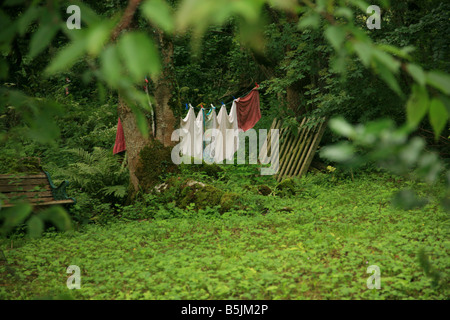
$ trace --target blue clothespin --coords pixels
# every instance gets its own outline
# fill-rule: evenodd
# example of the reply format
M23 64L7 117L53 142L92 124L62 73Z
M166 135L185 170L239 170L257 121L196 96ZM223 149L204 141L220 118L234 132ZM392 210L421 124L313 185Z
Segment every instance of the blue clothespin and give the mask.
M226 105L225 104L222 100L222 103L221 101L222 105Z
M235 100L236 99L233 95L233 99Z
M188 107L188 103L185 104L185 108L186 110L190 107Z

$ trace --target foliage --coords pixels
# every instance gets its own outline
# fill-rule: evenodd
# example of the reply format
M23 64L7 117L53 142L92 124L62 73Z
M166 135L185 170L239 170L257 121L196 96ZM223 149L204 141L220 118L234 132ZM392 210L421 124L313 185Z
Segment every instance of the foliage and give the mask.
M382 7L382 29L370 30L365 27L368 3L358 0L282 1L144 0L131 20L123 12L125 0L74 2L81 7L82 30L66 29L65 3L57 0L41 1L5 1L0 11L0 173L17 172L17 159L40 156L42 164L54 177L71 180L71 193L79 202L69 211L76 222L97 221L79 234L47 234L45 238L8 251L19 271L16 278L5 276L8 286L0 286L0 293L8 298L46 296L53 290L65 294L57 279L62 267L73 262L86 265L87 290L73 293L76 298L177 298L294 299L301 298L448 299L448 251L445 244L447 218L438 203L448 210L450 182L447 170L450 85L448 50L449 5L441 1L373 1ZM153 83L163 71L158 38L159 30L174 43L173 105L180 107L180 102L215 103L251 89L256 81L261 82L263 116L257 127L269 127L273 116L284 118L286 127L296 128L300 116L336 117L324 137L324 142L342 140L338 145L322 148L322 155L336 162L327 174L280 182L259 175L257 166L224 166L222 171L200 165L196 170L180 169L184 177L208 184L218 196L208 204L208 192L199 195L202 206L191 203L196 196L186 191L183 209L177 205L180 189L174 186L162 194L143 194L135 204L124 206L128 177L125 169L110 152L115 133L117 94L121 95L132 109L143 136L148 136L145 114L149 107L147 97L140 87L145 76ZM33 214L28 204L0 211L2 237L25 223L32 238L44 233L46 220L67 230L67 216L60 207ZM364 286L366 264L383 262L383 291L368 291ZM408 178L369 176L361 167L370 162ZM171 174L166 159L150 179L152 186ZM151 256L151 264L133 264ZM34 256L35 243L44 249ZM121 27L131 25L134 29L121 32ZM95 270L112 270L109 275ZM338 163L350 165L350 172ZM185 110L174 110L179 117ZM429 139L420 137L426 131Z
M120 163L118 158L112 155L110 151L95 146L91 153L81 149L70 149L66 151L72 155L73 162L69 164L68 168L53 168L55 178L66 179L71 180L71 187L85 193L89 194L91 198L95 198L103 202L119 202L123 201L127 194L128 186L128 172L125 166L125 162Z
M422 196L442 191L442 185L430 189L424 184L413 183L393 176L376 174L355 175L355 180L341 179L331 187L328 183L328 174L310 174L295 183L306 190L295 197L285 197L281 203L277 197L252 196L263 202L268 212L242 215L231 212L220 216L205 212L192 213L188 210L177 211L180 215L167 219L162 209L156 206L124 207L123 213L134 220L133 213L141 221L119 222L106 226L90 225L79 232L67 233L48 233L43 238L12 247L8 241L1 244L16 276L7 273L4 266L0 266L1 279L0 296L4 299L29 299L51 295L66 294L75 299L360 299L448 299L448 249L446 245L448 216L434 201L422 208L405 211L390 206L391 193L413 184ZM66 267L75 264L81 268L81 290L68 290L66 286ZM379 265L381 273L381 290L367 289L367 267L371 265ZM155 219L144 219L149 209L161 212ZM419 262L423 257L421 247L425 252L428 265L423 271ZM439 272L439 278L428 278Z
M425 150L425 142L421 137L415 137L408 140L408 129L404 127L396 129L392 122L387 120L377 121L353 126L342 119L336 119L330 120L330 126L334 131L350 140L335 145L322 148L321 155L328 159L354 167L360 166L368 162L374 162L381 167L396 174L405 176L409 179L423 180L430 185L435 184L439 179L443 179L447 188L447 193L441 196L440 201L445 209L449 211L448 202L450 195L450 172L443 161L435 153ZM425 205L426 201L414 199L413 193L407 191L399 194L398 201L408 207L413 203Z

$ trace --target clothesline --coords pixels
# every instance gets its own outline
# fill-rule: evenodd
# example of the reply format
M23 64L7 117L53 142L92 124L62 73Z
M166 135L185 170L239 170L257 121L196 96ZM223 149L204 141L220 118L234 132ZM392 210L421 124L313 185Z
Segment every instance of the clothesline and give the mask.
M201 109L205 109L207 108L203 107L203 103L198 104L200 105L194 106L193 106L189 103L185 103L185 110L189 110L189 106L194 108ZM243 95L238 98L242 98L246 96L254 90L254 89L259 88L259 86L255 81L255 85L257 85L249 91ZM237 99L233 96L232 96L233 98L234 99L226 103L222 102L221 101L221 106L226 106L232 103L232 102ZM212 110L216 108L212 103L211 106L211 107L206 115L208 115L210 114Z
M222 134L224 138L217 150L217 154L215 158L218 162L224 156L228 157L233 155L236 151L237 145L234 139L234 135L229 136L227 129L240 129L245 132L250 129L258 122L261 117L259 102L259 93L256 89L260 86L255 82L256 87L237 99L233 96L233 100L226 104L222 102L219 114L216 118L215 110L216 108L212 103L208 113L202 102L197 109L203 110L196 118L194 108L190 103L186 103L186 109L189 109L188 115L181 122L189 122L188 129L193 140L189 142L184 140L184 147L183 154L190 154L193 156L202 156L203 152L197 149L205 146L203 139L204 130L208 127L207 122L214 123L213 128L218 128L223 131ZM116 139L113 151L114 154L126 151L125 139L121 122L119 117L117 126ZM147 94L149 105L152 111L152 132L155 136L155 123L154 114L150 99L148 96L148 79L145 78L146 85L144 88ZM227 114L226 105L231 103L233 104L229 115ZM195 152L192 143L194 140L198 140ZM194 125L198 126L199 119L201 130L194 130ZM216 119L221 121L215 123ZM193 121L195 117L198 121Z

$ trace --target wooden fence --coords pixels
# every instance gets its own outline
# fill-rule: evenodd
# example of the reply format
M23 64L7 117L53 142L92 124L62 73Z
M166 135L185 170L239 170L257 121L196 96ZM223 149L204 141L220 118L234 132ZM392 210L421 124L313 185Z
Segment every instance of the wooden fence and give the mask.
M324 117L318 120L311 118L303 118L297 130L296 134L289 128L282 128L283 121L275 118L270 129L279 129L279 169L276 178L280 182L283 178L297 176L299 177L303 174L307 172L326 127L327 120ZM271 155L271 131L269 130L266 141L262 148L262 154ZM268 162L267 155L263 162Z

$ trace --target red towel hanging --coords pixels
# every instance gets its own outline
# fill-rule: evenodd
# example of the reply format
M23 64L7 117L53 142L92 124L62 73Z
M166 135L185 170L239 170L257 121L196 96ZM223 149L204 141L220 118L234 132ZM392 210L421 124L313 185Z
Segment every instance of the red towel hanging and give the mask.
M121 126L121 121L119 116L118 122L116 135L115 146L114 144L113 154L116 154L126 150L125 139L122 124Z
M238 127L244 131L244 132L254 127L254 125L261 119L260 106L259 91L256 89L260 86L257 83L256 86L247 96L240 98L236 101L237 109L238 123Z

